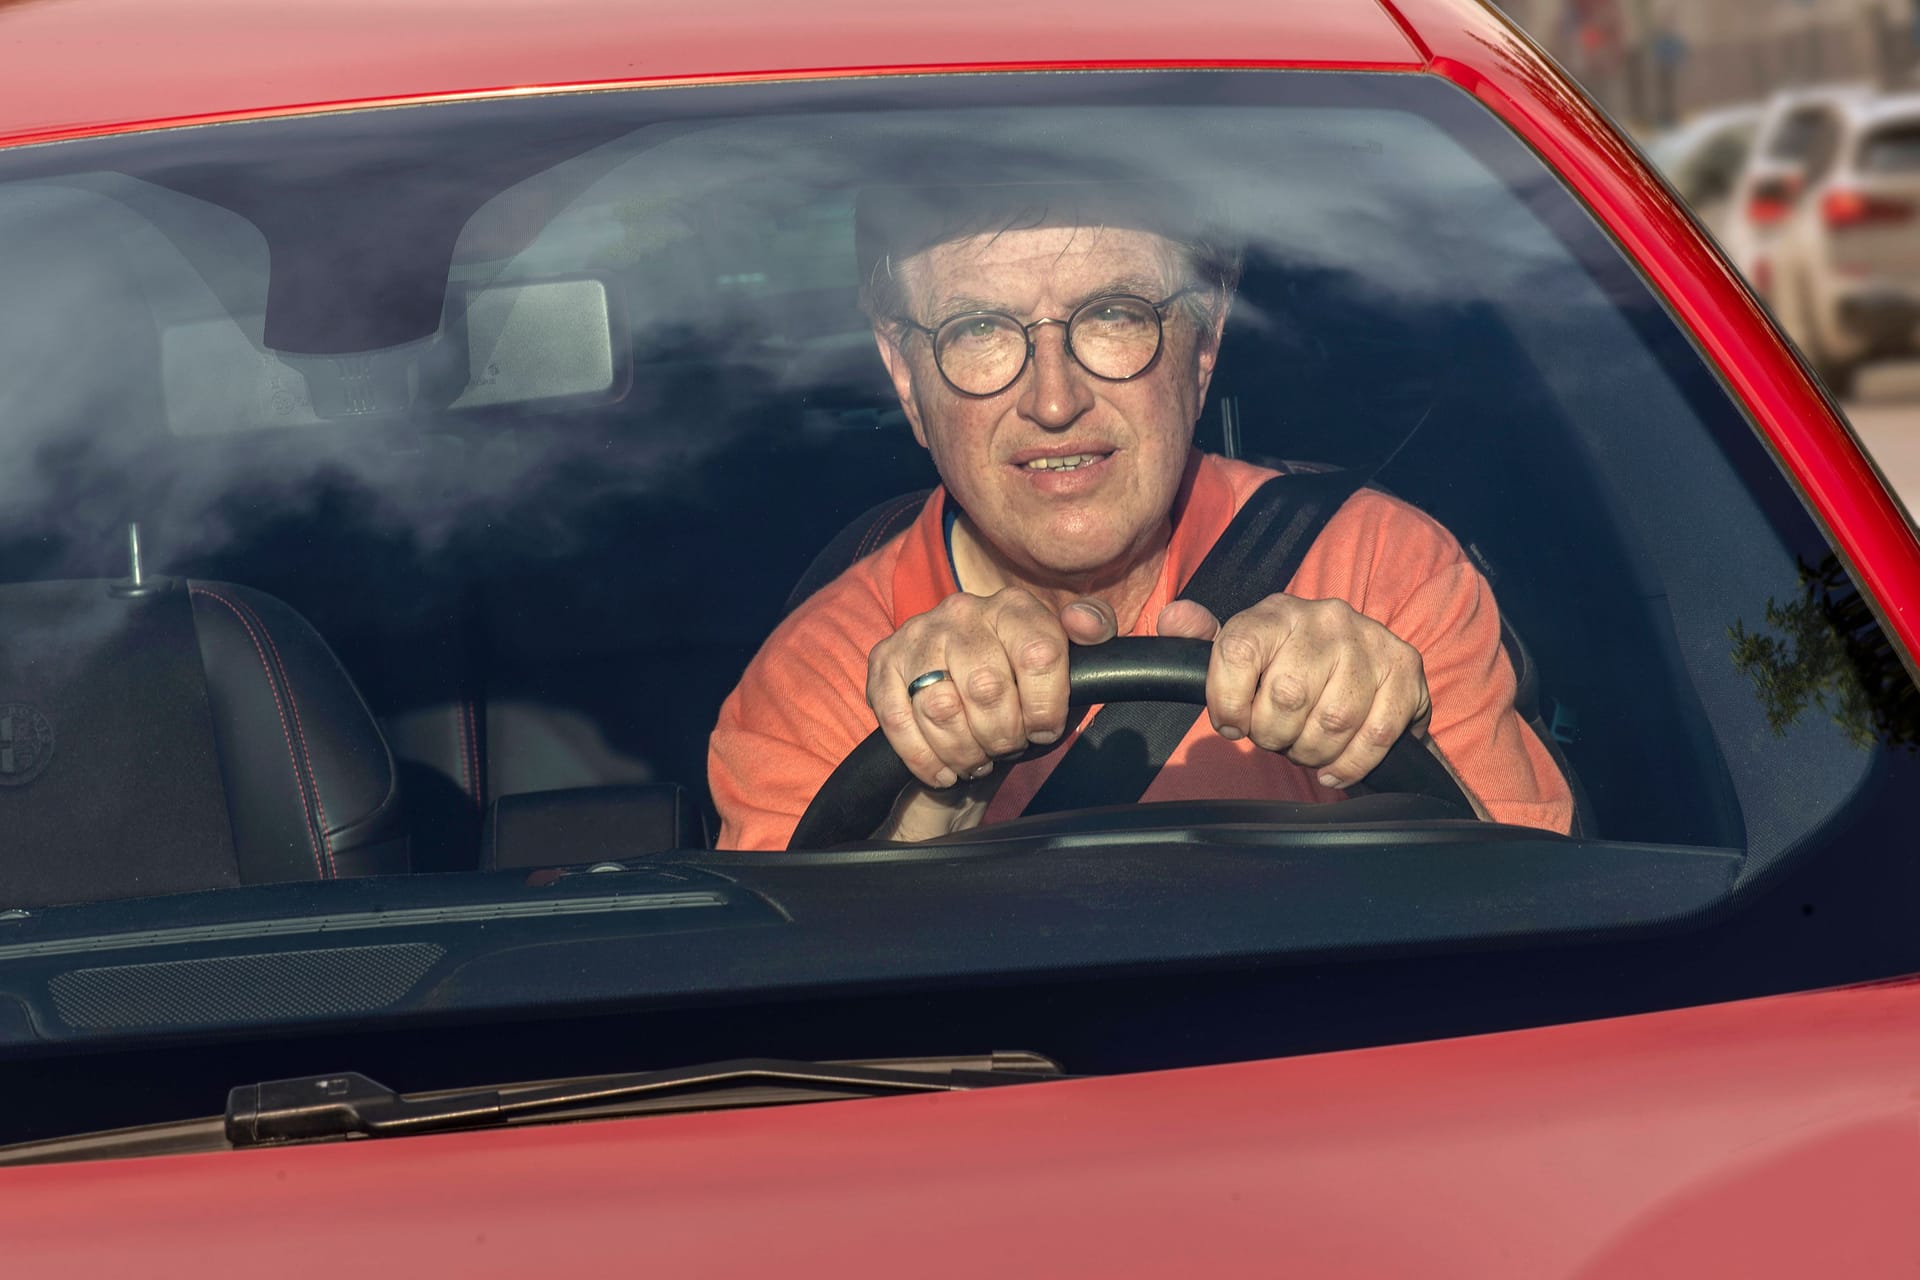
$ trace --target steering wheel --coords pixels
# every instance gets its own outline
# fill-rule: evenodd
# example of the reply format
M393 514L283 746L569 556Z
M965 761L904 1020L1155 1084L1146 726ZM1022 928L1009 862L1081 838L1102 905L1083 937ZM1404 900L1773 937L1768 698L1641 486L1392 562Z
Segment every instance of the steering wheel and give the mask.
M1209 641L1160 637L1116 639L1099 645L1072 648L1069 659L1069 702L1074 709L1120 702L1164 702L1205 706L1205 684L1212 647ZM901 791L916 780L877 728L844 758L813 798L788 845L790 850L813 850L868 838L885 821ZM1421 818L1475 818L1472 805L1446 768L1412 735L1404 732L1364 781L1366 791L1420 797L1433 802L1420 813ZM1283 805L1276 801L1274 807L1314 811L1301 821L1341 821L1338 810L1359 808L1351 805ZM1027 760L1059 747L1058 743L1028 750L1017 759Z

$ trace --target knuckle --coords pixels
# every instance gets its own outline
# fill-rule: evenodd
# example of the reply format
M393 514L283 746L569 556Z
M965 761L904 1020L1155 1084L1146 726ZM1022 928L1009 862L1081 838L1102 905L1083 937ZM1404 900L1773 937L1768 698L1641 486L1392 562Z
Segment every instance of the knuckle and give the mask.
M1360 629L1359 624L1367 620L1344 601L1335 599L1311 602L1303 622L1312 636L1322 639L1346 638L1353 636Z
M1221 662L1229 667L1249 668L1258 664L1261 657L1261 646L1244 626L1236 627L1229 622L1215 642L1215 650Z
M1375 722L1367 724L1355 740L1363 746L1381 754L1390 748L1399 736L1400 731L1388 723Z
M1065 659L1066 653L1065 646L1052 636L1037 636L1022 642L1014 655L1015 661L1022 670L1032 674L1044 675L1053 673Z
M965 678L966 697L978 706L994 706L1004 701L1009 691L1009 681L1004 673L989 667L973 669Z
M1360 724L1360 714L1351 707L1339 702L1318 707L1314 718L1319 728L1325 733L1345 738L1351 736Z
M1297 713L1306 707L1309 696L1308 686L1300 676L1290 673L1277 673L1269 677L1264 686L1266 701L1277 710L1286 713Z
M959 696L947 685L938 685L920 694L917 699L919 716L937 726L946 727L960 719L963 713L963 705Z
M904 637L910 634L908 628L912 628L911 637L915 644L924 646L930 637L960 634L977 631L983 623L982 600L959 592L943 601L933 609L910 621L897 634Z
M1280 592L1265 597L1237 616L1242 617L1252 617L1270 621L1284 619L1290 617L1305 602Z
M915 714L911 705L901 705L888 708L877 715L880 725L889 738L896 738L915 728Z

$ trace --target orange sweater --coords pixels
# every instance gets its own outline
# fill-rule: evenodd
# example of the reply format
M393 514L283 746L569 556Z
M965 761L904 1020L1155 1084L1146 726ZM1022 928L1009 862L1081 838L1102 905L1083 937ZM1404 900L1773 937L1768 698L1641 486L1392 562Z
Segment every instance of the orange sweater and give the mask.
M782 623L762 647L725 703L710 742L708 783L722 819L720 848L783 849L812 796L845 755L877 726L864 697L868 653L901 624L958 591L944 542L944 489L935 489L913 525L815 594ZM1413 507L1374 491L1362 491L1333 516L1285 590L1298 598L1342 598L1420 651L1433 706L1431 733L1466 786L1497 821L1567 832L1573 811L1570 790L1542 744L1512 708L1515 678L1500 641L1498 614L1491 589L1443 527ZM1321 787L1309 771L1243 740L1222 740L1196 707L1196 723L1142 797L1144 801L1240 797L1337 802L1343 794ZM1274 473L1243 462L1197 453L1180 500L1162 575L1131 633L1146 636L1248 497ZM987 823L1017 816L1064 754L1063 748L1012 769L988 809Z

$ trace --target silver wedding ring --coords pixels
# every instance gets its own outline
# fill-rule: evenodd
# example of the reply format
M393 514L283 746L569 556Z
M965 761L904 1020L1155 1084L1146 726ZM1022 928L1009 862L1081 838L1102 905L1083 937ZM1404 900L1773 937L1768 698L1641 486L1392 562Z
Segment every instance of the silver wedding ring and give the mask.
M926 688L949 679L949 673L942 669L935 669L927 672L913 679L907 686L907 691L910 698Z

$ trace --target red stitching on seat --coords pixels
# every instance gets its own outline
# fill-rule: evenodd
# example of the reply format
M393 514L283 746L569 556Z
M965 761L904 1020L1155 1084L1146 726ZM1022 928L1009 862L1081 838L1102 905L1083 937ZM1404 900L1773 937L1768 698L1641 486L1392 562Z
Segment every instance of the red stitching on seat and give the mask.
M461 784L471 795L474 788L474 771L467 761L467 699L460 699L458 712L453 712L453 746L461 755Z
M853 559L859 560L886 543L891 538L885 537L876 538L902 510L924 503L925 496L916 497L910 495L896 500L887 507L863 533Z
M466 744L466 750L462 755L470 755L470 761L463 759L463 764L468 774L470 792L478 810L484 811L480 746L477 728L476 701L463 698L461 703L463 715L463 738Z
M316 837L313 812L300 777L300 764L288 726L287 717L273 678L273 672L254 626L234 602L214 590L201 586L190 586L190 594L214 600L230 610L247 633L262 667L283 730L296 785L307 824L309 840L313 848L316 870L324 879L330 875L328 866L322 863L321 842Z
M456 720L456 745L463 777L463 788L471 793L473 789L472 771L470 767L467 736L468 732L464 711L466 699L462 698L457 705Z
M862 559L869 553L871 540L876 529L886 524L894 504L889 504L872 523L862 530L860 538L856 544L853 556L854 562Z
M304 763L318 819L321 847L326 859L325 875L329 878L338 878L330 841L330 829L310 747L305 735L294 685L271 630L248 602L236 599L232 602L246 613L263 635L287 692L287 701L293 717L294 730L299 739L300 758Z

